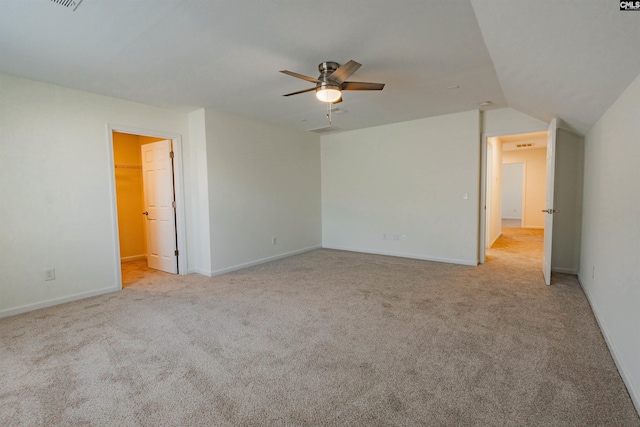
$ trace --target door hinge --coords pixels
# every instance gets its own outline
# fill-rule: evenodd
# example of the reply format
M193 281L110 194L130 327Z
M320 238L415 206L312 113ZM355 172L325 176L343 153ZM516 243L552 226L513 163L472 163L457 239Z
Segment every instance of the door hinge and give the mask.
M174 201L172 201L172 206L175 210L176 208L176 202Z
M175 250L174 253L175 256L178 256L179 255L179 251L177 250Z
M175 152L171 151L170 150L169 157L173 159L174 157L174 153Z

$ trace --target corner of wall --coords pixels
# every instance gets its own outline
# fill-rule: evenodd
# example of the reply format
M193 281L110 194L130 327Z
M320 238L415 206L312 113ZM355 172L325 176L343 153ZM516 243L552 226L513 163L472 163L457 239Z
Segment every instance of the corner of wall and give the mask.
M486 135L502 135L524 133L540 131L547 131L548 124L531 116L508 107L506 108L484 111L482 115L482 126L481 124L482 133Z
M195 252L192 263L189 267L189 271L200 273L211 272L211 243L209 199L208 170L205 109L199 109L188 114L191 163L193 167L190 178L192 182L192 216L193 226L190 234L194 241Z

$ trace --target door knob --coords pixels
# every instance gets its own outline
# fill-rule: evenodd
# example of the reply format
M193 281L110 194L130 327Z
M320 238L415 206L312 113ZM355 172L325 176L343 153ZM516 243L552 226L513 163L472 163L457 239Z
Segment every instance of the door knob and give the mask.
M550 209L543 210L541 211L549 214L558 213L559 213L559 210L555 210L550 208Z
M148 211L146 211L141 214L146 215L148 216Z

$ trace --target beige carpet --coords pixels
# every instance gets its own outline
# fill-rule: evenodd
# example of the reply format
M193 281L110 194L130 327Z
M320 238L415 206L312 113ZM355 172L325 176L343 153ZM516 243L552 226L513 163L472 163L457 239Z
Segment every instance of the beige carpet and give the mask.
M640 422L608 351L587 302L574 276L557 275L551 288L544 285L540 269L540 232L508 229L489 254L489 262L478 268L328 250L320 250L212 278L143 272L123 291L0 320L0 426L105 425L131 426L140 425L290 426L453 425L640 426Z

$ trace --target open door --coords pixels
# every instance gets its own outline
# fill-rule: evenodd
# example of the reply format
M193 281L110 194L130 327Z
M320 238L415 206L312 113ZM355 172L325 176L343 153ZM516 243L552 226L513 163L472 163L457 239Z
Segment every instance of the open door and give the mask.
M553 210L554 190L555 164L556 148L557 126L557 119L553 118L548 128L547 137L546 168L546 185L545 208L542 212L546 212L544 227L543 273L546 285L551 284L551 267L552 245L553 219L553 214L558 211Z
M141 146L145 212L142 213L147 217L146 225L147 235L147 259L149 267L171 273L177 273L177 263L176 230L173 171L171 140L164 140L153 143L147 144Z

